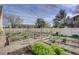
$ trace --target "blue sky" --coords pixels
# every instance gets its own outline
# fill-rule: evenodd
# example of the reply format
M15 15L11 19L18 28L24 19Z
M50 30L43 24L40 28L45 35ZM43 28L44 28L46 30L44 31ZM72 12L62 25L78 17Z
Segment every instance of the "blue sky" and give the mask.
M45 20L46 21L51 24L53 19L60 9L65 9L65 10L67 13L67 15L72 16L74 12L75 8L76 5L70 4L65 5L67 4L16 4L14 5L10 4L6 4L8 5L4 5L4 10L3 8L4 14L4 15L8 15L12 14L15 15L20 16L20 18L24 21L21 23L28 24L34 24L37 18L44 18Z

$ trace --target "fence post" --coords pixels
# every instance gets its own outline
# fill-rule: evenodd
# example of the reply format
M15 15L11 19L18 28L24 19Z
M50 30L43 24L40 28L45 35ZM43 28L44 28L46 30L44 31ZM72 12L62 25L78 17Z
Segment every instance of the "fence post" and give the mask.
M41 36L41 42L42 40L42 27L41 27L40 38Z

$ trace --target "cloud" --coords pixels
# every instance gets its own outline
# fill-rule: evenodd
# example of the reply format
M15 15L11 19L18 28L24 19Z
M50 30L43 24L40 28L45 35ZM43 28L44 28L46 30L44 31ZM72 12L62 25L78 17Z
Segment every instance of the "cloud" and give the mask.
M62 4L64 5L60 4L16 4L14 5L10 4L6 5L5 3L4 8L4 14L7 15L13 14L21 17L22 20L23 18L23 23L35 23L36 19L40 17L40 18L44 18L44 19L48 20L48 21L50 24L53 18L58 12L60 9L65 9L68 14L68 15L72 15L74 11L75 7L75 5L69 4L68 5Z

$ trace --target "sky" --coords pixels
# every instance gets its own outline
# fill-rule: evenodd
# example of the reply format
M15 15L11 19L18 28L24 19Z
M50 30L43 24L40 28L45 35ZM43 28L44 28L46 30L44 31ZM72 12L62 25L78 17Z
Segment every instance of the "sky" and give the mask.
M3 6L4 15L6 16L7 15L8 16L12 14L20 17L23 21L22 23L25 24L34 24L36 22L37 18L42 18L50 24L54 23L53 22L53 20L56 15L59 11L61 9L65 9L66 12L68 16L73 16L73 15L75 8L76 5L72 4L7 4L3 5L4 7ZM4 17L4 19L5 19L5 18Z

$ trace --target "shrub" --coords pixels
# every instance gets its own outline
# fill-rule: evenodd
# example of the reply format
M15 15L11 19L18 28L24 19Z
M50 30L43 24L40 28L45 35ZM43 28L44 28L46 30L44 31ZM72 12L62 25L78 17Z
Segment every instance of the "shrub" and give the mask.
M60 37L60 38L64 44L65 42L66 44L66 41L70 38L64 37Z
M0 28L0 34L4 33L3 32Z
M61 34L58 36L65 37L69 37L66 35Z
M64 38L62 41L62 42L66 43L67 39Z
M55 55L56 54L52 48L52 47L48 45L41 42L35 42L32 46L32 50L35 54L42 55Z
M59 39L59 36L52 36L53 39Z
M20 32L10 32L5 34L10 35L12 36L20 34Z
M49 38L54 40L59 38L59 36L55 36L49 35Z
M65 53L64 49L61 49L63 48L56 46L58 45L52 44L51 46L54 50L57 55L64 55Z
M74 34L71 36L76 38L79 37L79 35L75 34Z

